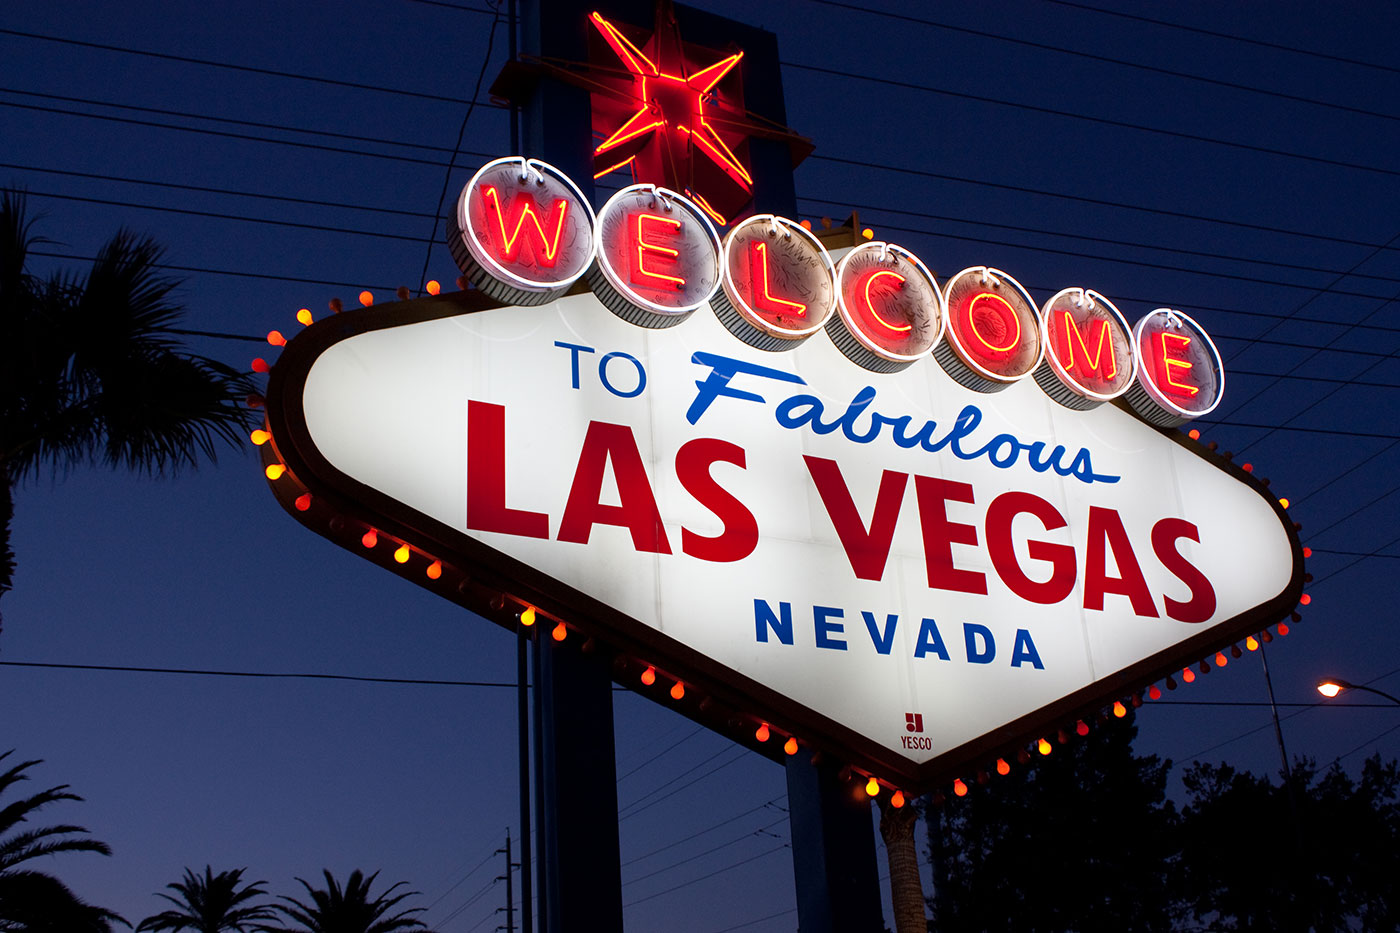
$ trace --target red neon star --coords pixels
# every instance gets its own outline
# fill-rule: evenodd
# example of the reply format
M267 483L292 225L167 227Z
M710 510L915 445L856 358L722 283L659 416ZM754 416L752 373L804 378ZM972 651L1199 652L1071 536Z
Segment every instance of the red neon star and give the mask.
M683 45L669 3L659 3L654 31L642 48L596 11L589 18L627 73L614 78L616 94L594 94L594 132L604 138L594 151L596 178L628 165L639 180L660 183L690 195L721 224L751 198L753 179L736 150L746 138L747 121L735 72L729 92L722 94L716 89L743 59L742 50L728 55ZM698 68L686 51L719 56L713 63ZM721 121L729 143L715 126ZM706 160L695 158L697 150Z

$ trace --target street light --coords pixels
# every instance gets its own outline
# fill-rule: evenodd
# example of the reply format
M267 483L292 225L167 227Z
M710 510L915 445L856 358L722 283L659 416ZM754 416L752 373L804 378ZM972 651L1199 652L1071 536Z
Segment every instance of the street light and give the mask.
M1400 707L1400 699L1386 692L1362 685L1358 685L1339 678L1328 678L1318 683L1316 688L1320 694L1327 698L1334 698L1345 690L1361 690L1381 696Z

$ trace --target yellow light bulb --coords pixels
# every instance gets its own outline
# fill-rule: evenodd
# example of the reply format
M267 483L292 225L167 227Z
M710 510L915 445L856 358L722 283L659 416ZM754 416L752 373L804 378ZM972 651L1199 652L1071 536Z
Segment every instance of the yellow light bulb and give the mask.
M527 606L524 611L520 614L520 621L522 625L528 627L535 624L537 617L536 610L531 606Z
M394 559L397 563L404 564L409 560L411 552L407 544L403 544L396 549L393 555Z
M296 319L304 326L308 326L312 323L314 319L311 311L306 308L301 308L296 315Z
M1120 701L1115 701L1112 708L1113 714L1116 718L1122 718L1126 716L1127 711L1125 705Z
M878 796L880 789L879 782L872 776L867 782L865 786L865 791L868 796L873 798Z
M1052 745L1044 738L1040 738L1037 744L1037 749L1042 756L1048 756L1052 750Z
M282 477L286 471L286 466L278 462L267 466L265 470L265 474L268 479L274 481Z
M250 433L250 439L255 446L261 446L269 441L271 436L268 431L261 429L256 429Z

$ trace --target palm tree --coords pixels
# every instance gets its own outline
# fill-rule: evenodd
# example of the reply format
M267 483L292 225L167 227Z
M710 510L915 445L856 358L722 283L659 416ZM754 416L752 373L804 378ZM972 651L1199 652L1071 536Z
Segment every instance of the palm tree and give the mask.
M93 462L160 475L214 457L216 440L240 444L250 415L239 403L253 387L246 376L217 361L181 351L178 329L184 309L172 299L177 281L158 273L162 249L151 240L122 229L102 247L85 277L61 272L42 279L27 270L33 248L47 242L34 234L22 195L6 190L0 198L0 596L12 587L14 566L10 537L14 493L21 480L45 468L60 469Z
M124 919L112 912L84 903L56 877L21 866L35 859L65 852L93 852L109 856L111 850L104 842L85 837L88 831L81 826L62 824L28 829L21 827L33 814L52 803L68 800L81 801L81 797L70 792L67 785L59 785L0 807L0 930L4 933L58 933L110 933L112 920L126 924ZM26 770L42 762L33 760L19 763L0 774L0 795L17 783L29 779ZM12 750L0 754L0 763L13 754Z
M175 931L190 930L196 933L241 933L254 927L253 921L272 919L276 916L270 905L247 904L252 899L266 896L267 892L260 887L266 881L257 881L239 887L244 869L225 871L215 876L208 865L203 878L186 868L184 880L165 886L178 892L179 898L163 893L156 894L177 906L141 920L136 931Z
M315 888L301 878L295 879L305 887L312 903L308 905L286 895L280 897L294 906L276 905L278 911L300 926L301 933L394 933L405 930L428 932L422 922L411 916L425 908L412 908L390 915L390 910L403 900L418 893L405 892L392 896L393 892L406 882L397 882L371 900L369 890L378 873L366 877L357 869L352 872L343 888L327 869L323 871L327 886L324 890ZM275 928L263 927L269 932Z

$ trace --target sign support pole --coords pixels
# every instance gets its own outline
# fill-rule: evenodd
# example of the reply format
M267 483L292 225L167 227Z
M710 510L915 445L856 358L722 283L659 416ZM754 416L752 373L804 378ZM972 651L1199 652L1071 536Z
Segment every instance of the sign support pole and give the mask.
M621 894L611 676L606 666L556 645L542 633L536 644L536 725L537 811L539 818L539 913L544 933L578 929L622 929ZM874 832L868 799L856 800L831 768L813 764L805 752L788 760L787 772L800 927L805 931L882 929ZM592 195L591 110L587 91L546 79L523 110L523 155L544 159L577 181L586 197ZM681 8L682 31L690 41L721 47L734 40L746 51L746 107L781 126L787 124L775 34L695 10ZM559 61L587 61L590 6L576 0L557 0L546 18L539 2L522 3L521 41L524 54ZM797 216L791 156L786 143L753 138L750 144L750 165L754 179L755 211ZM650 23L655 6L642 0L610 3L609 10L627 22Z
M556 642L543 630L535 642L535 758L538 837L537 916L541 933L623 929L611 669L606 663ZM521 113L522 155L546 160L577 181L585 196L592 198L591 113L587 91L549 80L532 97ZM570 61L587 60L588 8L577 2L552 4L547 16L539 1L520 3L522 52L536 57Z
M870 804L859 785L841 781L836 769L827 763L813 763L809 752L802 750L788 759L786 770L799 928L805 933L838 933L849 930L876 930L884 929Z

